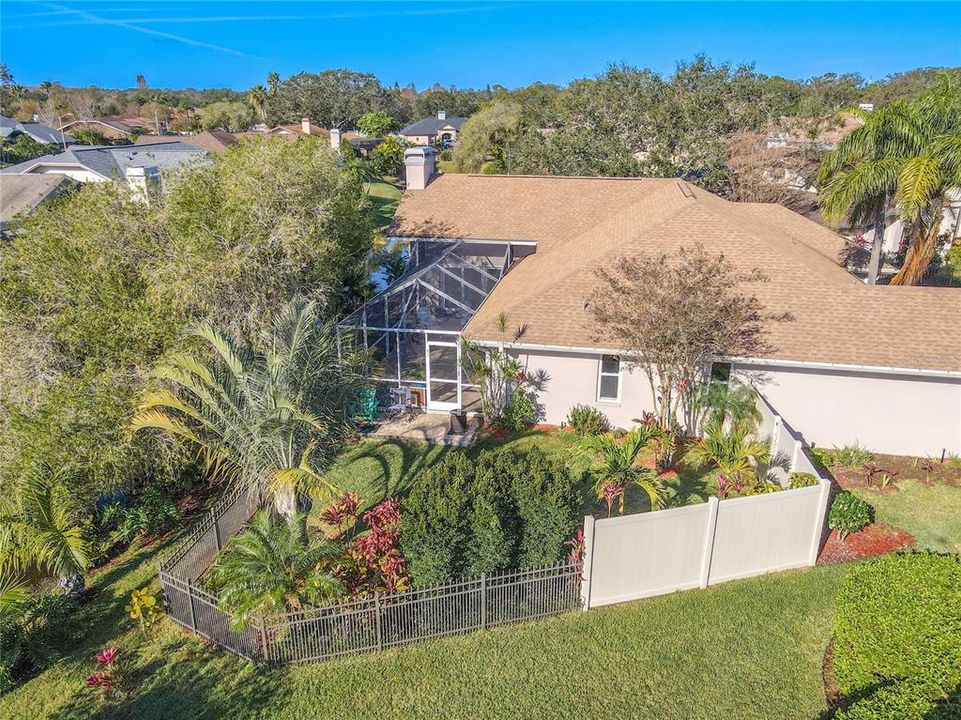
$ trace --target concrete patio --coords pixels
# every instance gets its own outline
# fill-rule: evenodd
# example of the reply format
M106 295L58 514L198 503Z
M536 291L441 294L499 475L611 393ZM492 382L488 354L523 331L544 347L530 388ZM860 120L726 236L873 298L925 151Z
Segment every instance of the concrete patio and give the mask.
M481 426L480 416L473 415L468 418L467 431L461 435L449 435L450 419L449 414L425 413L380 419L367 431L362 433L362 437L369 439L385 439L389 438L434 444L462 447L472 444Z

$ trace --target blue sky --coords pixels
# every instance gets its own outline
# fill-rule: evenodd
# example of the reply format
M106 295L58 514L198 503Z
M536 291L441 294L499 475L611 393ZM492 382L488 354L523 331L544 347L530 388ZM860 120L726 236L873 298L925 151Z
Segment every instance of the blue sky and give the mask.
M243 89L260 82L274 69L282 75L338 67L373 72L386 84L414 82L419 88L438 82L459 87L481 87L496 82L513 88L536 80L559 83L600 73L611 62L624 62L669 73L675 63L703 52L716 61L753 62L761 72L800 78L831 71L857 71L871 79L920 66L961 65L961 2L925 3L763 3L575 3L474 1L454 2L302 2L261 0L224 2L151 0L0 0L0 58L23 84L52 80L69 85L133 86L136 74L143 73L151 87L224 86Z

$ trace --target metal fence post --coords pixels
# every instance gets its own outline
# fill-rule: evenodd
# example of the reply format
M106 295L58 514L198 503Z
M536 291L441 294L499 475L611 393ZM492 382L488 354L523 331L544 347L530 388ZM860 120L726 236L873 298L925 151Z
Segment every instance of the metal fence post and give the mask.
M195 610L193 600L191 579L190 581L189 575L186 579L187 595L191 628L195 634L197 631L197 626Z
M213 523L214 532L217 552L219 553L222 549L222 543L219 525L217 516L212 508L211 511L211 516Z
M482 573L480 580L481 604L480 610L481 614L481 628L486 630L487 624L487 586L486 582L487 578L487 573Z
M591 589L593 566L595 530L595 519L591 514L584 517L584 555L582 563L581 597L583 610L590 610L591 596Z
M376 628L377 650L379 651L383 649L383 644L381 614L380 593L375 593L374 597L375 601L375 622Z
M707 519L705 539L699 581L699 586L702 590L708 586L716 531L719 502L717 496L710 496L708 500Z

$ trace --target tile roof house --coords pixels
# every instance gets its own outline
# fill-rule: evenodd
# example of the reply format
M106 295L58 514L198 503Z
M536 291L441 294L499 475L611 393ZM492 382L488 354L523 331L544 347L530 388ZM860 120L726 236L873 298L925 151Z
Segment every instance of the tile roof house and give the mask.
M620 359L619 349L597 342L585 302L599 283L594 271L619 256L666 252L699 243L745 270L760 269L769 280L749 288L772 314L786 314L790 320L768 323L769 355L753 358L718 358L737 377L751 381L811 444L841 445L859 441L877 452L920 454L961 451L961 290L950 288L869 286L844 269L849 244L840 236L779 205L733 203L676 179L443 175L429 180L424 189L407 191L396 213L391 239L410 245L412 270L342 324L386 358L380 371L386 382L419 382L425 387L428 410L476 407L476 390L458 368L459 337L490 345L503 341L497 320L502 313L525 332L514 348L532 370L543 369L553 378L539 396L547 423L561 423L574 404L590 404L603 410L615 425L626 426L654 406L645 375ZM424 334L411 346L412 331Z
M37 142L45 144L61 146L72 144L75 140L69 135L62 135L60 131L37 122L22 122L0 115L0 139L9 142L14 142L19 135L25 135Z
M416 146L423 146L456 142L458 135L467 119L462 117L447 117L446 111L440 110L435 117L421 119L399 130L397 134L405 138Z

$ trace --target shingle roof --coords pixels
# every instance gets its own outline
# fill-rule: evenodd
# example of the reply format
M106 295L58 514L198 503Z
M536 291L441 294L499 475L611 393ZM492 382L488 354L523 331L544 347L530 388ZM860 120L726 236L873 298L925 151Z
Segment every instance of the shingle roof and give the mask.
M190 144L212 152L219 152L239 142L239 137L234 134L220 130L213 130L187 136L184 141ZM140 135L134 143L136 146L170 142L173 137L168 135Z
M449 126L460 132L462 126L466 119L462 117L449 117L445 119L439 119L436 117L429 117L417 121L400 130L398 134L405 136L421 136L436 135L441 129Z
M69 166L90 170L107 179L123 178L127 167L157 167L161 169L176 168L193 159L206 155L206 151L199 147L181 141L174 141L141 146L132 145L116 146L74 146L61 153L43 156L1 169L0 173L9 174L17 174L29 172L38 165Z
M62 191L63 187L73 184L67 177L59 175L0 175L0 223L5 223L14 216L31 210L49 197Z
M774 205L732 203L678 180L466 175L449 174L436 179L423 191L407 191L398 209L392 234L402 236L488 239L537 242L536 252L520 260L501 280L467 326L464 334L479 340L498 340L497 317L504 311L513 325L527 325L523 343L561 347L598 347L585 300L598 285L595 269L619 256L675 251L700 242L709 253L721 253L745 271L758 267L770 280L749 287L771 313L789 313L792 320L770 323L768 339L775 358L783 360L961 372L961 291L952 288L867 286L841 267L848 246L840 236L782 207Z
M63 141L73 143L74 139L69 135L62 136L60 131L39 123L29 122L22 122L0 115L0 137L8 138L20 134L26 134L41 143L59 145Z

